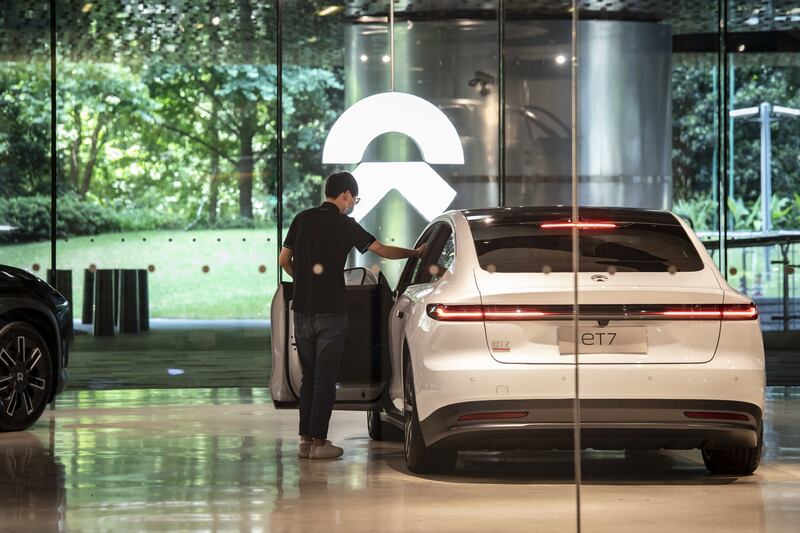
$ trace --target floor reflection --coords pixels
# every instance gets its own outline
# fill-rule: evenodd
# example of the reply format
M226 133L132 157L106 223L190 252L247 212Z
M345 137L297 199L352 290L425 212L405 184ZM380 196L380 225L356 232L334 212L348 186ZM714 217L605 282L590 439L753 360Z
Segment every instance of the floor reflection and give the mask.
M256 389L188 390L67 392L31 432L0 435L0 531L127 530L136 530L355 531L461 530L466 531L574 531L576 496L571 452L461 453L459 467L452 475L424 477L406 473L400 443L369 441L363 413L335 412L332 438L345 446L345 458L329 463L296 458L296 413L273 410L267 391ZM581 489L583 526L590 531L709 531L793 531L800 518L800 389L770 390L764 462L756 475L744 478L709 476L697 452L583 452L584 485Z
M44 432L45 439L31 432L0 435L0 531L32 531L51 532L64 531L67 525L65 512L67 505L65 486L65 468L48 444L53 442L52 435Z

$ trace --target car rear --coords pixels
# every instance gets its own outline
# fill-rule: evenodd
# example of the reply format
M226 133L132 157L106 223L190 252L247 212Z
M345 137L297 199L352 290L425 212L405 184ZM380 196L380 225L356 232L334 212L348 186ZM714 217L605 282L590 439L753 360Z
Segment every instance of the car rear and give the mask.
M451 305L444 300L428 304L427 313L436 322L472 322L484 325L487 363L483 362L480 374L485 387L465 387L464 400L433 408L428 426L432 443L439 439L460 446L519 446L521 439L542 448L571 443L572 409L576 345L580 367L580 395L586 448L715 448L756 446L760 431L764 397L764 356L757 310L750 300L729 288L698 239L685 224L669 212L626 209L581 208L581 219L572 221L570 208L514 208L465 212L474 248L474 277L480 305ZM572 228L578 229L580 252L577 276L572 269ZM574 326L575 283L577 279L579 320L577 335Z

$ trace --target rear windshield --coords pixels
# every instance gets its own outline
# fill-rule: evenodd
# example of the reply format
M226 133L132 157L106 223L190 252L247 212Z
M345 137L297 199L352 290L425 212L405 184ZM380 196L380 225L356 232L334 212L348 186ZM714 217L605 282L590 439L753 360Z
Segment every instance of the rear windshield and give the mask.
M699 271L705 266L682 226L673 225L642 223L623 223L612 229L583 229L579 230L580 266L581 272L644 272ZM539 222L499 221L489 224L482 220L471 220L470 224L481 268L493 272L517 273L522 272L572 272L571 241L571 228L544 229Z

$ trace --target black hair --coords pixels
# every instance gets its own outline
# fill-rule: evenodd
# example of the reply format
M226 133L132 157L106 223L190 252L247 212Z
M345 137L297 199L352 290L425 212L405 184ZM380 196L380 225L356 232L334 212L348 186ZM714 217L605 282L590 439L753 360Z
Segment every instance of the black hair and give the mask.
M348 191L354 196L358 196L358 183L352 174L348 172L337 172L328 176L325 183L325 194L326 198L336 198L341 194Z

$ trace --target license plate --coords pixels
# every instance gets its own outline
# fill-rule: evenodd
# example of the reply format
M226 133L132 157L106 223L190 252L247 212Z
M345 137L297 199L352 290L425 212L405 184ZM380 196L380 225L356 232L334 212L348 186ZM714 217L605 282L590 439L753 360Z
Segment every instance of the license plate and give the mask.
M620 353L642 354L647 353L647 332L645 327L625 327L611 328L589 327L579 327L577 342L579 353L597 354ZM558 338L559 350L562 355L575 354L575 339L573 327L558 327Z

